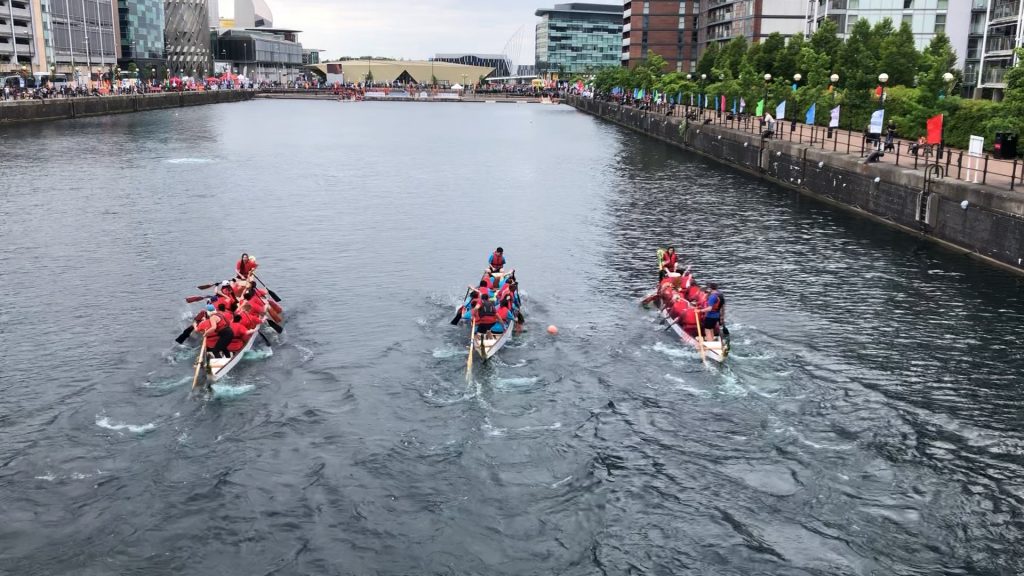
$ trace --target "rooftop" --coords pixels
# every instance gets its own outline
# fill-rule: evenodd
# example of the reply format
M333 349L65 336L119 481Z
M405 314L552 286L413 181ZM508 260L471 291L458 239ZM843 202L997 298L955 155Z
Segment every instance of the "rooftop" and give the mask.
M586 13L607 15L614 14L621 16L623 12L623 4L617 4L577 3L566 3L564 4L556 4L552 9L538 9L535 13L536 16L543 16L553 12L570 13Z

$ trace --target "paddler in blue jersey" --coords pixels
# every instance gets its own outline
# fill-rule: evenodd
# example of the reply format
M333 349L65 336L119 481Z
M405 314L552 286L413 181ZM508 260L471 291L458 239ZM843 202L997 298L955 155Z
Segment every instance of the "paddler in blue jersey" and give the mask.
M716 283L712 282L708 284L706 306L700 310L704 314L703 323L707 340L712 340L714 335L718 335L718 329L723 318L724 314L725 298L719 291Z

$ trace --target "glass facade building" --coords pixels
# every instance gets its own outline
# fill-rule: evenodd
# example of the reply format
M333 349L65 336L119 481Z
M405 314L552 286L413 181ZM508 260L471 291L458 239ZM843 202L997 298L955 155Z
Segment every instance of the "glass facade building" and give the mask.
M231 29L217 37L217 59L223 61L230 61L237 72L251 79L285 82L300 75L304 59L309 57L297 39L297 31L285 30L263 31Z
M163 0L118 0L118 23L120 32L121 54L121 65L123 69L130 61L141 67L162 65L164 60L164 49L165 13Z
M962 57L966 42L967 28L970 20L971 0L818 0L810 2L807 17L807 33L813 33L825 18L835 21L841 38L845 38L859 19L865 19L873 25L886 18L890 19L895 27L899 27L903 21L909 25L914 35L917 48L922 50L938 32L947 33L958 53Z
M621 4L612 5L581 3L557 4L553 9L540 9L535 13L540 19L536 27L536 65L538 74L543 76L564 75L595 72L601 68L618 65L621 57L623 8Z
M37 0L27 3L40 15L39 22L42 33L42 52L36 63L38 71L56 67L57 72L64 73L75 79L87 74L86 69L93 73L99 73L99 69L115 64L119 52L118 35L114 18L114 7L109 0Z

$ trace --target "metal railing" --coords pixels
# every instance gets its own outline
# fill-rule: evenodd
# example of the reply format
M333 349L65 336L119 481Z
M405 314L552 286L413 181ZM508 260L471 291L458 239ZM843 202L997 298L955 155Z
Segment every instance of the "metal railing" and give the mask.
M946 178L990 186L1013 191L1024 183L1024 161L1016 157L1010 159L998 158L988 153L973 157L963 150L935 145L919 145L915 142L894 137L889 142L885 135L870 135L845 129L814 126L792 121L775 121L774 126L766 127L762 119L746 114L734 114L686 105L671 106L661 104L650 106L650 114L698 124L712 124L742 132L760 135L763 139L786 141L832 152L855 155L869 163L889 164L923 172L928 166L941 165Z

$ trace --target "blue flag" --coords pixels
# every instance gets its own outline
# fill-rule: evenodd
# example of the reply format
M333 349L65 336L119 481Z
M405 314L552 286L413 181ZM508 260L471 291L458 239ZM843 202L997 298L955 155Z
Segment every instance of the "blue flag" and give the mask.
M815 124L816 104L812 103L807 112L805 120L805 124L813 125Z
M682 104L683 100L682 94L681 91L677 93L676 100L677 103Z
M732 113L735 114L737 113L737 102L736 98L733 99L732 108Z
M709 101L710 100L709 95L705 94L704 97L704 107L707 108L707 104Z

